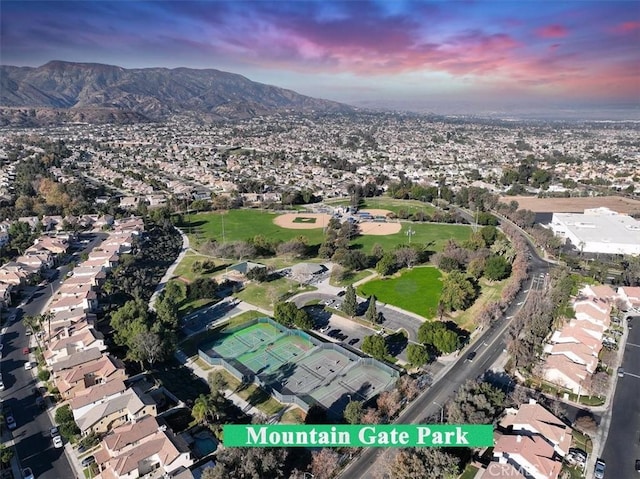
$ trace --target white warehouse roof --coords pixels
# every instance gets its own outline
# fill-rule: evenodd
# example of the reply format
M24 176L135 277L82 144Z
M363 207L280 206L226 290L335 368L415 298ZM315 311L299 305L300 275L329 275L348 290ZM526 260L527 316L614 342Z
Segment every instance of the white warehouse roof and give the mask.
M579 250L589 253L602 253L631 255L635 256L640 255L640 221L624 214L620 214L606 208L586 209L584 214L568 213L554 213L552 218L551 227L556 235L566 238Z

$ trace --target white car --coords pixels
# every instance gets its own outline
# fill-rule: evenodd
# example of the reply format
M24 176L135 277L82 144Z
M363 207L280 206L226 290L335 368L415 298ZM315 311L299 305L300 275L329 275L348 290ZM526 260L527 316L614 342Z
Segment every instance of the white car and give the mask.
M0 391L5 389L5 388L3 381L2 376L0 373Z
M27 467L23 469L22 474L24 479L35 479L35 476L34 476L32 471L31 468Z
M62 448L63 446L63 441L61 437L61 436L58 435L53 437L53 444L55 448Z
M33 363L31 361L27 361L26 363L25 361L24 368L26 370L31 370L33 367Z

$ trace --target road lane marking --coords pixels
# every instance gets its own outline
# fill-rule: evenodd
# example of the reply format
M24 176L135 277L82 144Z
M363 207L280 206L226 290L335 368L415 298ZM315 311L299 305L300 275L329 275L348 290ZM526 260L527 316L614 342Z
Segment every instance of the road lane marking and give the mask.
M624 374L624 376L630 376L640 379L640 375L638 375L625 371Z
M628 346L639 347L640 349L640 345L633 343L631 343L627 342L626 345Z

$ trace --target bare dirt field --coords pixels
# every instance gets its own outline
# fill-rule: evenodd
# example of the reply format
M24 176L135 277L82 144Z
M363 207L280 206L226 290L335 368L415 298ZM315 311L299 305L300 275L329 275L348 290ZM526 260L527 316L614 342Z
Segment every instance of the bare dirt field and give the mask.
M275 217L274 222L275 224L281 227L289 229L313 229L324 228L329 222L331 215L319 213L288 213ZM315 222L310 221L304 222L304 218L315 219ZM297 218L299 222L295 222ZM303 222L300 222L302 218Z
M400 232L401 228L401 223L392 222L365 222L367 221L358 223L361 234L366 235L387 235L394 234Z
M282 228L293 229L311 229L324 228L329 222L332 215L316 213L289 213L278 216L274 219L274 223ZM364 221L359 223L360 233L364 235L386 235L398 233L401 229L401 224L394 222L372 222ZM386 216L389 210L365 210L374 215Z
M628 198L613 196L591 197L555 198L542 198L522 196L508 196L499 198L501 202L509 203L511 201L517 201L520 209L527 209L537 213L558 213L565 212L582 213L585 209L602 207L606 207L619 213L634 214L640 214L640 201L634 200Z

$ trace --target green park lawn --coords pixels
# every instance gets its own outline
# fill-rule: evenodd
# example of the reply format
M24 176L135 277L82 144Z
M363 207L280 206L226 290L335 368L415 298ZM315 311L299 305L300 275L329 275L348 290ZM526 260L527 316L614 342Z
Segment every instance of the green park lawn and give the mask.
M239 299L248 303L268 310L272 310L274 304L284 299L292 294L307 291L315 290L315 287L307 287L300 289L298 283L286 278L280 278L269 282L259 283L248 283L243 290L239 291L236 295Z
M415 200L405 200L386 197L376 197L374 198L366 198L360 209L383 209L391 211L397 214L401 210L403 209L411 214L422 210L425 214L431 214L436 211L435 207L430 204ZM329 200L325 203L335 206L341 205L345 206L350 204L349 199L340 199L335 201Z
M416 267L409 270L404 270L399 274L392 277L375 280L365 283L358 288L359 295L365 297L375 295L380 302L389 304L417 314L426 318L434 318L437 313L437 307L442 289L441 273L436 267Z
M322 227L304 230L300 230L281 228L272 222L278 215L273 213L256 210L242 209L235 209L220 213L203 213L189 216L190 222L181 226L193 239L194 235L198 241L211 240L232 242L233 241L245 241L261 234L269 240L278 240L287 241L302 236L306 237L309 245L320 245L323 240L323 234Z
M363 252L369 254L375 244L380 244L386 252L394 249L399 245L409 245L409 237L411 244L424 244L427 250L437 252L442 251L447 240L451 239L460 242L467 240L471 235L472 231L472 227L465 225L403 222L401 231L394 234L381 236L373 235L365 235L356 237L352 242L352 245L357 248L361 248ZM411 231L410 235L407 231Z
M222 241L222 219L224 215L224 241L230 241L247 240L257 235L262 235L271 240L277 240L288 241L300 236L306 237L310 246L319 246L323 241L323 232L321 227L308 230L298 230L282 228L272 223L277 214L256 210L239 209L221 213L204 213L190 216L190 223L182 226L196 243L208 240ZM402 230L397 233L385 236L365 235L356 237L352 242L352 246L368 254L375 244L379 244L386 250L393 250L397 245L413 243L419 243L426 245L427 249L434 251L441 251L446 240L451 239L463 241L470 237L472 230L469 226L446 224L412 223L402 223ZM185 270L189 267L185 263ZM406 233L410 230L411 234Z

